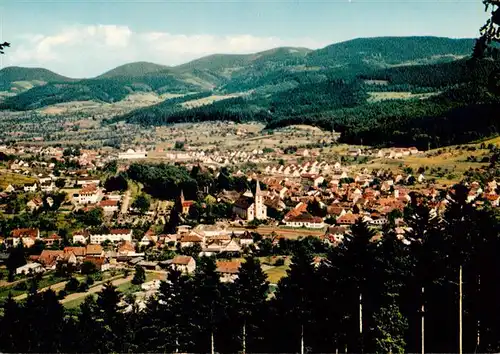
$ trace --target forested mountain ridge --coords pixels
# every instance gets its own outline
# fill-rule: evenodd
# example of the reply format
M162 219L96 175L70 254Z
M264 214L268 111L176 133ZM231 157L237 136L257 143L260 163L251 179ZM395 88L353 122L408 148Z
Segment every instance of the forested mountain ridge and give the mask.
M332 79L342 79L351 78L393 65L409 64L432 63L446 58L450 60L459 58L472 51L473 39L456 40L447 38L427 37L378 37L358 39L335 44L318 50L312 50L305 48L283 47L246 55L233 55L217 54L198 59L182 65L171 67L145 62L128 63L111 70L95 78L80 80L70 80L56 74L49 77L32 75L31 80L41 80L47 87L41 88L35 87L33 92L25 92L16 97L6 99L2 107L7 109L24 110L42 107L50 104L91 99L106 102L115 102L127 96L126 92L185 93L203 92L209 90L225 93L252 91L262 94L271 94L292 89L303 83L307 84L316 83ZM4 90L8 90L14 81L4 74ZM7 72L14 68L5 68L0 73ZM401 54L402 49L412 53Z
M487 60L463 60L442 64L400 67L374 71L370 74L364 74L357 78L345 80L325 77L324 81L312 82L305 80L285 90L267 94L256 93L235 99L228 99L209 105L188 110L165 108L158 104L154 111L149 106L114 119L147 125L159 125L180 122L215 120L230 120L238 122L252 120L265 121L268 130L293 124L307 124L342 132L342 141L353 144L416 146L421 149L433 148L451 144L464 143L497 134L500 129L500 101L489 93L486 87L490 71L500 66L499 61ZM380 91L428 92L434 94L424 99L420 96L407 99L392 99L375 102L368 100L369 94L376 94ZM383 81L381 85L367 84L368 79Z
M156 73L169 70L169 67L164 65L160 65L148 62L135 62L122 65L106 72L98 76L97 78L103 78L126 77L137 77L142 76L147 74Z
M359 38L339 43L334 44L310 53L307 58L309 65L336 65L357 64L362 63L380 66L419 64L429 64L446 60L450 61L461 57L470 55L471 49L474 45L474 39L454 39L439 37L375 37L371 38Z
M69 78L55 73L49 70L42 68L29 68L13 66L0 70L0 91L18 90L20 86L15 84L22 82L30 83L34 86L44 84L48 82L67 82L73 80Z
M122 100L133 92L174 93L184 95L156 105L135 110L121 117L116 117L108 122L123 120L134 124L153 125L212 120L229 120L237 122L253 120L265 122L268 129L294 124L307 124L341 132L343 141L354 144L389 145L413 145L424 149L450 144L467 142L497 133L500 128L500 102L488 94L487 88L489 74L500 67L499 59L470 59L474 40L430 37L382 37L357 39L336 44L314 51L308 49L285 47L247 55L212 55L173 68L145 62L126 64L95 78L75 81L63 81L56 76L55 81L6 98L0 105L2 109L29 110L64 102L91 100L110 103ZM184 103L203 99L203 106ZM405 99L395 99L397 93L404 93ZM217 98L213 100L208 97L215 93Z

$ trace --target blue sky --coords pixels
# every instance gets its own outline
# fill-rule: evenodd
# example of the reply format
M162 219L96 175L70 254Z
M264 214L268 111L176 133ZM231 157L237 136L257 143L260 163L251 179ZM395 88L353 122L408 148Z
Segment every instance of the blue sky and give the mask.
M42 1L4 0L0 3L1 39L12 42L12 47L2 59L2 65L41 66L72 77L87 77L99 74L118 65L133 61L143 60L168 65L176 65L211 53L248 53L280 46L303 46L315 49L333 43L358 37L424 35L445 36L459 38L477 36L478 28L485 22L487 15L480 0L459 1L427 0L410 1L406 0L328 0L312 1L308 0L242 1L232 0L200 1L80 1L76 0L56 1Z

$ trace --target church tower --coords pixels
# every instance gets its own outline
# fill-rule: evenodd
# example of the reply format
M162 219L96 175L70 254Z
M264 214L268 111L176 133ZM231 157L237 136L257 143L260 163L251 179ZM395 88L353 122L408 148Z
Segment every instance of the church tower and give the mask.
M263 220L267 219L267 208L264 204L264 200L262 191L261 190L259 181L257 181L256 187L255 200L254 204L255 208L255 218L259 220Z

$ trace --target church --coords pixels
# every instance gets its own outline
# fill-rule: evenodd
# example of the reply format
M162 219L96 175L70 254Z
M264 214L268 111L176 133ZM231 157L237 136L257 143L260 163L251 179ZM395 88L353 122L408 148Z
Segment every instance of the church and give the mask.
M267 208L264 203L264 196L261 190L259 181L257 181L255 197L250 190L247 190L235 203L233 207L233 212L237 215L242 219L248 222L255 220L267 220Z

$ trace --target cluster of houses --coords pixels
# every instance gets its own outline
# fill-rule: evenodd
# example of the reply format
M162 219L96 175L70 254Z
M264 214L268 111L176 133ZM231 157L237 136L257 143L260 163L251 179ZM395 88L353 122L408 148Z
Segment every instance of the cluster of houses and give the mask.
M269 156L260 149L254 149L250 151L224 151L226 152L214 151L195 150L187 151L169 151L165 152L165 156L169 161L182 162L201 163L205 165L212 166L240 165L246 163L265 163L269 161Z
M137 252L138 246L147 246L157 249L167 248L172 249L191 247L199 244L200 256L208 256L226 252L234 254L240 254L244 248L254 243L253 238L248 232L234 232L222 227L211 225L201 225L194 229L188 226L180 226L176 234L169 235L163 234L157 235L150 229L138 243L132 237L133 232L129 229L113 229L100 233L93 233L86 231L78 231L73 233L73 247L53 247L61 244L62 238L54 234L46 237L41 237L39 230L35 228L17 229L13 230L10 236L0 240L10 247L14 247L21 243L28 248L32 247L37 240L45 243L47 248L42 251L40 255L30 256L28 263L16 269L16 274L30 274L55 270L59 264L72 265L76 270L85 262L92 262L98 271L104 271L114 268L134 267L138 265L150 270L166 270L173 269L190 274L196 269L196 262L192 256L178 255L166 261L146 261L144 253ZM217 262L217 271L221 273L221 281L233 281L237 276L239 265L238 261ZM105 241L109 242L110 247L104 246Z

